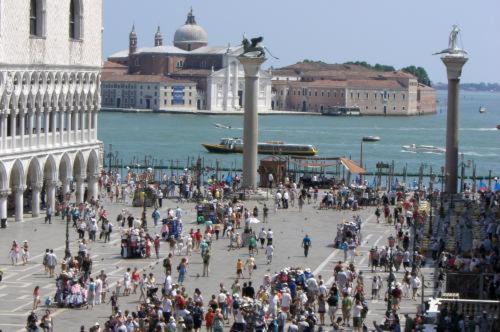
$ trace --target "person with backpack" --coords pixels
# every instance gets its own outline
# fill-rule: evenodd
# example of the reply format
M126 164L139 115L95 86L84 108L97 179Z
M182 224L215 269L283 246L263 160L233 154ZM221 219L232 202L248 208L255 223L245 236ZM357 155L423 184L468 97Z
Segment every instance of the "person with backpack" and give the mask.
M193 326L194 332L198 332L201 331L201 327L203 322L203 310L202 305L200 302L196 302L194 307L193 308L191 313L193 322Z

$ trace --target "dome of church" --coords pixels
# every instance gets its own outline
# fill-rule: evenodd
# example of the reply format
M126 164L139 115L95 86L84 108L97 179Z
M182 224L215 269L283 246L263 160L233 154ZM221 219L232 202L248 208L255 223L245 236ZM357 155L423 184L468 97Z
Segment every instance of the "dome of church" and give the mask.
M191 44L199 46L198 44L207 44L208 40L208 35L206 31L202 27L197 24L194 16L191 10L188 14L186 22L184 25L177 29L174 35L174 46L181 46L187 44Z

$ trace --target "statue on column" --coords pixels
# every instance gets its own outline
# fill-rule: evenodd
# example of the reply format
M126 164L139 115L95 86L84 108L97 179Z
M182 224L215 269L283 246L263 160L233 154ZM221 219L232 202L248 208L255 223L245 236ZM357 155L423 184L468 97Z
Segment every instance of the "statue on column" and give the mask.
M460 56L464 56L468 54L465 50L461 49L458 45L458 37L461 30L460 29L457 25L453 25L452 30L449 35L448 46L448 48L441 51L433 54L433 55L444 54Z
M272 58L278 59L280 59L272 55L268 48L263 45L262 43L264 38L262 36L254 38L250 38L250 42L246 36L244 35L242 40L243 52L240 56L246 57L263 58L265 57L267 51Z

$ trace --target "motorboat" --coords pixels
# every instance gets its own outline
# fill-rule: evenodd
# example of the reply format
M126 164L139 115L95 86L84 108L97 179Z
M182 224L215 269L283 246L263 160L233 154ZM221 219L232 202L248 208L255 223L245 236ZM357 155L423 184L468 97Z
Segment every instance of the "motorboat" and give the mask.
M496 127L497 130L500 130L500 125L499 123Z
M360 109L357 107L331 107L333 108L328 108L321 111L322 116L323 115L332 116L360 116L361 114Z
M290 144L279 141L273 141L269 142L258 142L258 154L285 155L313 156L317 154L317 150L313 145L303 144ZM219 144L202 144L203 147L212 153L243 153L243 138L222 138Z
M233 127L225 125L218 123L214 123L214 126L221 129L230 129Z
M365 136L361 139L365 142L375 142L380 141L381 138L378 136Z
M411 145L406 145L402 146L403 150L408 152L421 153L444 153L446 150L444 148L428 145L423 145L409 144Z
M482 106L480 106L478 111L482 114L482 113L486 113L487 111L486 107Z

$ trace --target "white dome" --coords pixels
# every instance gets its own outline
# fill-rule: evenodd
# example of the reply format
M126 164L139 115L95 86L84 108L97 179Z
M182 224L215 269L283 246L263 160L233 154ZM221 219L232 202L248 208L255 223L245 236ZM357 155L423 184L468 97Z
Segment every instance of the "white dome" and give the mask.
M197 43L195 42L204 43L208 43L208 36L205 30L201 26L194 24L185 24L176 30L174 37L174 43Z
M197 24L194 16L191 9L187 16L186 21L184 25L177 29L174 35L174 45L178 44L191 43L208 43L208 36L206 32L202 27Z

